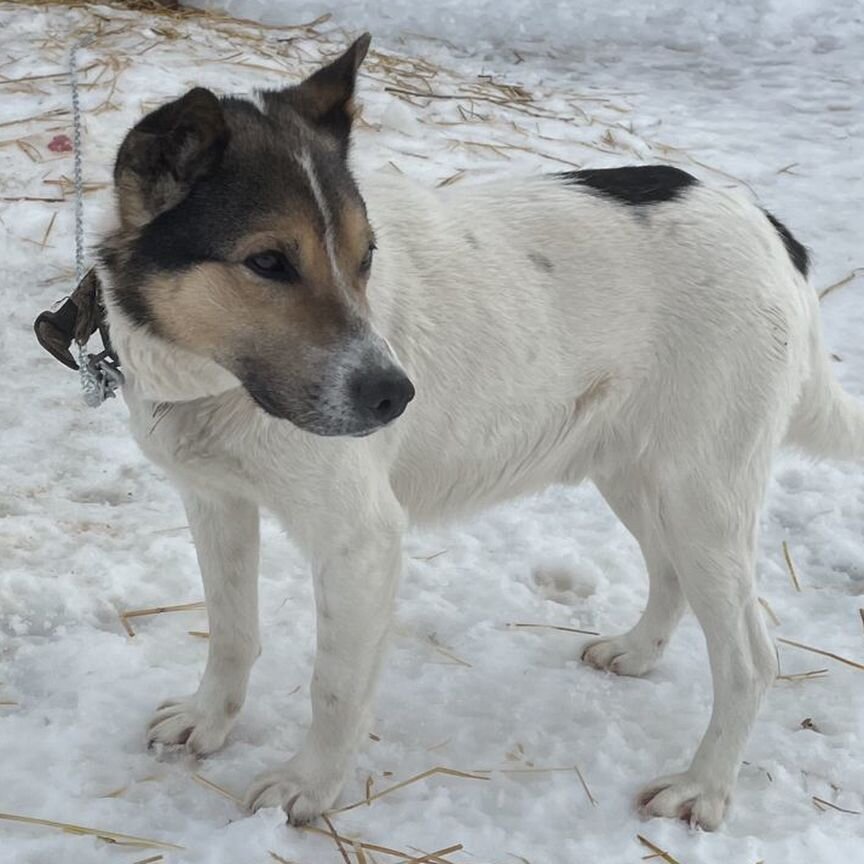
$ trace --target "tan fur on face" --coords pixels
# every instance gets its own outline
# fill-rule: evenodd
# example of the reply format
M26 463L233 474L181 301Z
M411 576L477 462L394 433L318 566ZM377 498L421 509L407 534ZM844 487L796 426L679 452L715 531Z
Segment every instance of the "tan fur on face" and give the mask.
M339 241L336 247L337 258L343 273L351 274L349 281L365 309L366 303L365 290L368 274L358 275L359 266L374 238L364 211L355 201L344 201L340 208L338 221L339 231Z
M184 273L152 279L147 288L151 307L159 327L166 337L189 350L210 357L233 371L237 362L253 355L278 353L283 364L292 365L292 357L297 361L311 349L333 345L348 332L351 315L336 296L317 296L300 286L267 281L250 273L244 265L206 262Z
M265 230L251 231L236 244L228 262L204 262L189 271L156 277L143 289L161 332L187 349L209 356L231 369L237 356L266 347L268 353L277 349L287 363L291 354L309 354L307 349L326 348L341 339L365 308L365 278L359 272L359 264L369 247L371 231L362 208L350 200L339 209L336 260L348 289L347 294L333 270L317 220L303 210L269 219ZM270 250L282 251L297 268L301 281L291 284L265 279L251 272L243 263L247 257Z

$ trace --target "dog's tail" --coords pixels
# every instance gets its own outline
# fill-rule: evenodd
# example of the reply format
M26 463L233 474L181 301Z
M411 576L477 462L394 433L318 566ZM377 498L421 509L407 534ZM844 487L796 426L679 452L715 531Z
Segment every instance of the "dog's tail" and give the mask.
M814 309L810 342L811 375L805 384L791 419L785 442L815 456L843 460L864 462L864 405L845 391L833 376L829 358L822 345L818 309Z

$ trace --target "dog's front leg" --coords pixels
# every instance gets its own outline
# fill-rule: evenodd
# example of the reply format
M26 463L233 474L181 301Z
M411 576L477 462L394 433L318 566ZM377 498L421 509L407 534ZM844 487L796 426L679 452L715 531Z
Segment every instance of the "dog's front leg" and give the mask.
M260 651L258 629L257 590L259 547L259 512L257 506L239 498L183 490L183 497L203 580L209 620L208 661L196 694L167 701L159 707L149 727L149 744L184 745L194 755L205 755L221 747L243 704L251 668Z
M389 495L385 501L364 502L363 513L321 514L322 524L315 533L321 536L312 550L317 616L317 652L311 688L313 720L302 749L281 769L258 777L248 791L246 802L251 809L281 805L292 823L299 824L317 817L334 803L343 785L360 740L368 730L372 701L392 612L393 601L401 569L404 520L400 506Z

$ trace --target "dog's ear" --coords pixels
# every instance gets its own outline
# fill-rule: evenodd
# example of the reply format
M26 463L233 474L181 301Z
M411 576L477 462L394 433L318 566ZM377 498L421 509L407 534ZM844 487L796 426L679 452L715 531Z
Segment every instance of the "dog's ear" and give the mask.
M194 88L177 100L162 106L145 117L129 132L121 145L115 165L114 177L121 222L128 227L140 227L180 202L187 196L195 182L213 171L218 166L229 140L229 132L220 102L212 92L204 88Z
M353 102L357 71L367 53L371 40L370 33L364 33L339 58L320 69L300 84L281 91L271 92L264 95L278 104L290 106L314 126L336 138L343 154L347 154L349 138L354 111Z

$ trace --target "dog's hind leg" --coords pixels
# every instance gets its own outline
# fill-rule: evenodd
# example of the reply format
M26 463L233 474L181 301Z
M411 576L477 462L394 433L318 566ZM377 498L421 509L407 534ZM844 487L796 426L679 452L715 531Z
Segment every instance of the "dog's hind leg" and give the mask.
M406 519L385 480L378 486L343 482L330 496L323 487L318 490L320 508L313 502L299 518L306 526L292 525L292 535L312 559L317 615L317 650L311 687L312 723L301 750L282 768L257 777L247 792L246 803L250 809L281 806L292 823L301 824L317 817L334 803L345 781L358 746L369 727L374 690L383 656L402 560L402 538Z
M689 768L685 772L656 780L642 791L638 801L644 814L677 817L711 831L722 822L738 773L743 752L763 696L776 677L776 660L755 591L755 562L758 516L768 472L769 459L764 444L755 444L743 466L732 468L727 457L722 470L703 464L684 478L673 464L657 475L658 498L656 511L659 529L687 599L702 627L707 644L714 689L714 706L708 728Z
M238 498L205 495L183 489L183 497L203 579L209 622L208 661L196 694L162 703L149 726L149 744L184 745L194 755L204 755L220 748L236 720L245 698L249 674L259 651L257 592L259 541L259 514L257 505Z
M673 564L662 546L660 536L650 517L650 502L641 482L638 467L627 471L619 470L611 477L594 477L595 484L611 508L640 545L649 575L649 593L647 605L637 624L629 631L620 635L593 640L584 646L581 659L591 666L623 675L640 676L651 670L659 659L681 617L686 605Z

